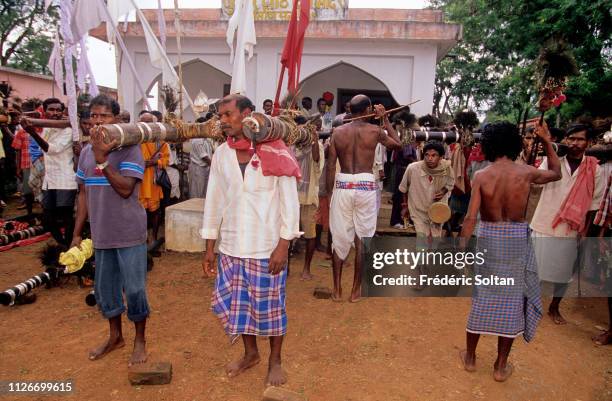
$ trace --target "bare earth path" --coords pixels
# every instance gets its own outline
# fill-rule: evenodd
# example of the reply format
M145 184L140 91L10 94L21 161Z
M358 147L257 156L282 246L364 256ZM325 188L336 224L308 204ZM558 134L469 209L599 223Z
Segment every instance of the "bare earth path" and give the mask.
M516 371L507 383L493 382L491 369L495 358L496 338L482 338L476 374L460 370L458 353L464 346L465 324L470 304L470 299L368 299L358 304L336 303L311 297L315 285L331 286L331 272L317 252L313 265L314 282L299 281L302 253L293 262L287 290L289 326L283 357L289 377L287 388L306 395L309 400L583 400L612 400L612 347L595 347L589 338L596 332L595 325L607 326L605 299L568 300L561 305L570 324L559 327L544 319L533 343L527 346L520 337L510 357ZM111 400L261 400L267 363L262 363L234 380L226 378L223 366L242 352L239 346L230 346L218 322L209 310L212 279L202 279L199 255L165 253L148 276L148 290L152 313L148 326L148 343L151 360L172 362L174 373L172 383L166 386L132 387L127 381L127 365L133 338L133 326L124 318L124 335L128 346L99 361L88 362L87 351L107 335L107 325L95 309L83 303L88 290L80 289L73 280L63 288L37 289L38 300L35 304L8 308L0 306L0 380L51 380L74 379L76 391L70 396L20 397L12 399ZM0 253L0 291L42 271L35 255L42 245L38 244ZM268 355L267 340L259 342L264 362ZM345 288L349 288L352 273L350 269L345 276Z

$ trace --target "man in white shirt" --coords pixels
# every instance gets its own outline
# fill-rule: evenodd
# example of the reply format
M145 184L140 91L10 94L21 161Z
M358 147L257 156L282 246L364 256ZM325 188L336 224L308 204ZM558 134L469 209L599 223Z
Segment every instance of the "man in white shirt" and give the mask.
M74 229L74 206L78 186L75 177L72 132L72 128L44 128L40 136L26 118L22 120L22 126L40 146L44 153L45 174L42 185L43 195L43 223L58 243L68 246L72 240L72 233ZM62 119L64 105L57 98L48 98L43 103L43 109L48 119L57 121Z
M207 138L197 138L189 140L191 144L190 161L188 172L189 174L189 198L206 198L206 193L210 170L211 161L213 153L212 141ZM207 116L197 119L196 122L203 123L207 121L213 116L210 112Z
M213 155L205 205L201 235L207 241L203 264L204 270L213 274L215 262L214 247L220 231L218 273L212 298L212 310L220 319L233 343L242 335L245 351L242 358L226 366L228 377L235 377L260 361L255 336L270 336L270 354L266 384L278 386L286 382L286 375L281 366L281 349L287 321L285 306L286 267L290 240L299 237L299 205L296 178L300 178L299 165L281 140L258 143L254 151L251 142L244 137L242 122L254 109L252 102L244 96L230 95L221 100L219 111L221 126L228 138L227 142L218 147ZM262 125L264 116L258 115Z
M554 292L548 313L555 324L567 324L559 311L559 305L572 279L574 267L578 255L580 239L588 230L605 190L604 178L595 158L583 155L593 139L591 127L579 124L570 127L567 132L566 141L569 147L567 156L560 157L562 179L545 185L531 221L531 227L533 231L534 245L540 280L554 283ZM548 161L544 160L539 168L545 170L548 166ZM586 201L582 194L588 197Z

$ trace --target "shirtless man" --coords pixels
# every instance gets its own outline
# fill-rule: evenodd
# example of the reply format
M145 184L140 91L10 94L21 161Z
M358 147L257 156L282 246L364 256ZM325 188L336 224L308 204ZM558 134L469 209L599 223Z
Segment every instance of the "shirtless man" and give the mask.
M332 235L334 291L331 298L338 303L342 299L341 280L343 263L347 259L353 240L356 250L354 280L349 302L358 302L361 298L361 239L371 237L375 234L377 220L376 197L377 184L372 171L377 143L381 143L388 148L399 149L401 145L399 138L386 115L384 105L375 105L376 119L382 119L384 130L379 126L371 124L364 119L360 119L336 128L332 136L329 151L327 178L327 193L332 195L330 209L330 231ZM350 102L351 117L359 117L372 113L372 102L366 95L356 95ZM335 174L336 160L339 160L341 170L339 174Z
M538 126L536 133L541 139L549 161L547 171L514 162L521 150L521 139L516 126L507 122L486 125L480 142L485 156L492 164L474 175L470 202L461 233L463 244L472 236L479 211L481 216L478 234L478 247L488 250L484 264L476 268L476 275L481 268L483 275L515 276L521 279L513 286L479 286L474 289L471 310L467 326L467 350L460 353L465 370L472 372L476 369L476 347L481 334L498 334L498 356L494 366L494 379L501 382L507 380L512 373L512 366L507 361L514 338L523 333L526 341L531 341L542 313L535 259L529 236L529 226L525 219L525 209L531 184L543 184L561 179L560 162L551 144L547 126Z

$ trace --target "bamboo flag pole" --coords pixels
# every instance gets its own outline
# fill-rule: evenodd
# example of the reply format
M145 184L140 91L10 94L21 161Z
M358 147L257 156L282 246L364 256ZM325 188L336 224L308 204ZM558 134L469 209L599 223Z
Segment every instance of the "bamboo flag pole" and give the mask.
M103 0L97 0L100 2L101 6L105 13L107 20L107 24L111 24L115 33L115 36L120 46L123 53L127 60L134 77L134 79L143 97L144 104L148 110L151 110L151 107L148 101L147 95L143 85L136 70L135 66L128 52L122 37L118 29L114 24L111 16L106 4Z
M183 76L182 59L181 38L182 34L181 30L180 17L180 13L178 5L178 0L174 0L175 21L174 21L176 34L177 48L179 80L179 118L182 119L183 117Z

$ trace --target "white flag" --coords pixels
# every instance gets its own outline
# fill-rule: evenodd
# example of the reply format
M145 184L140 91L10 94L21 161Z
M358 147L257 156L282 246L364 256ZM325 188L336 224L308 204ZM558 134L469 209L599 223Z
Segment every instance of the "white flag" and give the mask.
M107 0L107 8L111 17L112 21L107 24L107 39L112 45L115 41L114 35L114 28L112 27L118 25L122 17L128 17L126 16L136 8L132 5L130 1L122 0ZM111 22L114 26L110 26Z
M176 90L179 90L179 77L157 38L154 34L151 27L140 9L136 8L137 15L142 25L150 60L152 66L162 71L162 81L164 85L169 85ZM182 98L188 101L183 105L185 110L190 105L193 109L193 103L186 90L183 85L182 92L184 97Z
M226 39L231 51L230 54L230 60L233 64L233 69L231 87L231 93L246 94L246 69L245 50L249 54L249 61L252 57L254 48L256 44L256 36L254 18L253 2L250 0L236 0L236 5L234 13L228 23L228 29L226 35ZM236 45L234 50L234 39L236 36Z
M81 39L85 37L91 29L98 27L102 22L106 21L106 15L100 2L93 2L86 0L76 0L73 6L72 14L70 23L72 34L72 44L79 43Z
M62 94L64 90L63 86L64 78L63 69L63 65L61 53L61 47L58 33L55 37L54 46L48 61L47 67L50 71L54 78L57 86L60 90Z

